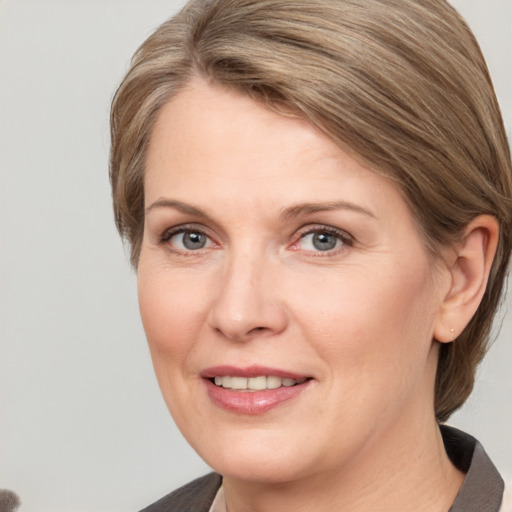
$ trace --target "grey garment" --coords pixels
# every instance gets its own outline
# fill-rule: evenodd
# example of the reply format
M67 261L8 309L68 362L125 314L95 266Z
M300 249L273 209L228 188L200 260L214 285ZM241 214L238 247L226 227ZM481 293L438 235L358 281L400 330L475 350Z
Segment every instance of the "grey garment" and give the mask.
M441 425L441 431L447 453L454 465L466 474L463 484L449 512L499 512L504 490L504 483L497 470L478 441L471 436L455 428ZM222 481L222 477L216 473L212 473L195 480L173 492L140 512L208 512Z
M452 462L457 468L466 474L463 484L449 512L499 512L504 492L504 482L480 443L470 435L452 427L441 425L441 430L446 451Z
M141 512L208 512L219 489L222 483L222 477L215 473L211 473L189 483L169 494L153 504L145 508Z

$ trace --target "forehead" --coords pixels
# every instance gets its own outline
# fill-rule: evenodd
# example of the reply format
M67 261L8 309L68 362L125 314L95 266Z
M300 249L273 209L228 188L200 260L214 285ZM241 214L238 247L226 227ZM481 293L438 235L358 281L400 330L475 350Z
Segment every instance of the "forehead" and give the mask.
M335 144L322 135L316 127L304 120L280 115L245 95L218 85L212 85L198 79L190 83L161 109L151 137L149 155L147 166L149 171L159 157L165 159L172 151L174 163L178 164L183 159L200 161L204 156L215 152L217 159L223 155L226 161L232 160L237 156L242 156L247 164L239 170L246 173L251 163L255 163L271 151L278 153L286 149L304 158L313 159L337 158L339 151Z
M303 202L327 202L350 201L369 211L385 211L393 205L396 215L411 217L410 212L398 189L390 180L371 171L341 149L328 137L307 121L281 115L237 92L198 81L193 82L163 107L154 128L147 157L145 180L146 205L163 197L205 205L227 206L256 214L284 208Z

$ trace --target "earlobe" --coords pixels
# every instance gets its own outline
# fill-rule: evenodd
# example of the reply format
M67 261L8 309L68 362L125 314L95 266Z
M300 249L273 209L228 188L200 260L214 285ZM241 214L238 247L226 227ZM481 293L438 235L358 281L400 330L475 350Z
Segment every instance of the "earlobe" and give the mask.
M434 332L434 337L438 342L447 343L453 341L464 329L475 313L481 301L486 288L499 237L499 226L497 220L489 215L480 215L471 221L466 228L462 238L455 248L456 255L449 269L451 282L448 292L445 296L442 304L440 314Z

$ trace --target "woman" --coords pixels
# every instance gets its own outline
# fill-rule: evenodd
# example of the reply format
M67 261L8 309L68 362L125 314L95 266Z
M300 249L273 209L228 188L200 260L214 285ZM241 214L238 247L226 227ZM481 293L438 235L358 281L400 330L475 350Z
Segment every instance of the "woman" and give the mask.
M180 13L160 27L140 48L113 102L111 172L116 221L121 234L130 242L132 264L137 268L140 309L158 381L168 407L183 435L215 472L167 496L145 510L264 511L268 510L427 511L499 511L504 483L481 446L471 436L441 425L466 400L472 389L476 366L482 360L505 278L511 248L512 182L510 155L497 102L480 50L467 26L450 6L441 0L191 0Z

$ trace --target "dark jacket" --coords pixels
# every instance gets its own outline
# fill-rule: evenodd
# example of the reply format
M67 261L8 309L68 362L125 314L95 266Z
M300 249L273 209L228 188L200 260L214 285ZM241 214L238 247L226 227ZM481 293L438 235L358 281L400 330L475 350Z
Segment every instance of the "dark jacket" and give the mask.
M455 466L466 474L463 484L449 512L499 512L504 490L504 483L501 477L479 442L471 436L452 427L440 426L446 450L448 455ZM193 481L171 493L140 512L208 512L222 481L222 477L214 472Z

